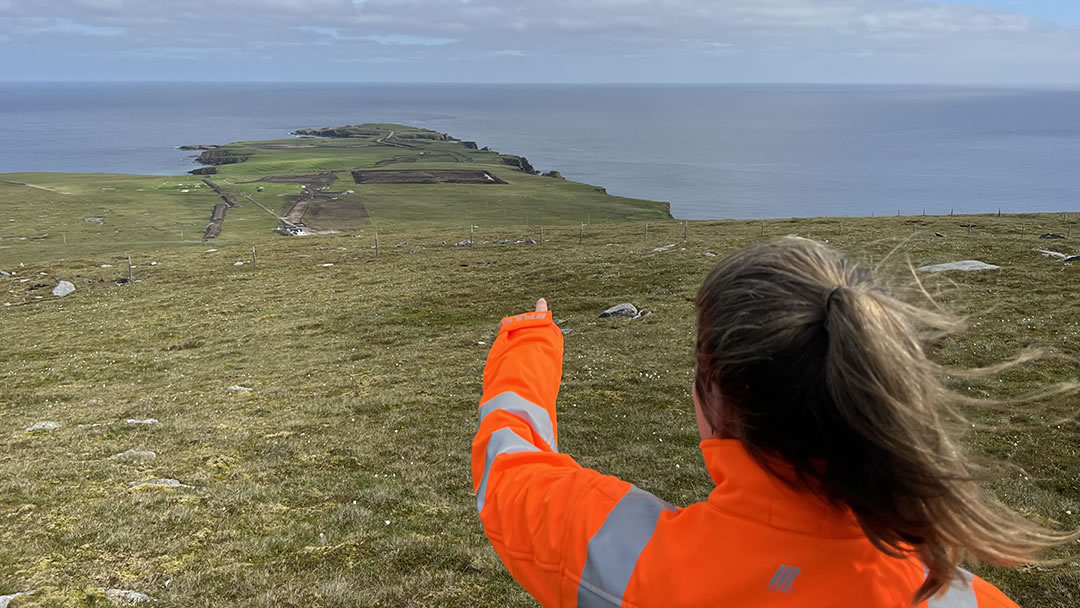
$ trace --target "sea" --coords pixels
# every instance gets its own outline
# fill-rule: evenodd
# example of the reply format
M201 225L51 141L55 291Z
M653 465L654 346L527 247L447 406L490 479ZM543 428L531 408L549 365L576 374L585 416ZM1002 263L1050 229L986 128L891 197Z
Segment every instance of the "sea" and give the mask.
M906 86L745 85L492 85L434 84L0 83L0 173L39 171L130 173L180 175L195 167L192 154L176 146L288 137L293 129L370 122L397 122L433 129L507 153L524 155L540 170L557 170L570 179L606 187L611 194L670 202L676 218L697 219L938 214L957 213L1080 211L1080 90Z

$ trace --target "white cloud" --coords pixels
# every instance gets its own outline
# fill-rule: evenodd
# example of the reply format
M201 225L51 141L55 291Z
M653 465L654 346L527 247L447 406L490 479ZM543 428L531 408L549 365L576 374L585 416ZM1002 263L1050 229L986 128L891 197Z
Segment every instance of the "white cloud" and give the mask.
M451 0L185 0L0 0L0 35L18 39L33 31L67 35L81 52L93 52L94 38L103 57L122 43L130 50L200 45L210 48L288 47L288 58L297 63L318 61L330 46L348 57L361 49L374 56L383 56L391 46L409 51L410 63L479 61L492 56L527 56L550 61L553 73L585 75L588 68L601 75L631 61L625 73L644 80L673 78L672 65L685 66L687 77L708 80L750 76L810 79L881 77L909 80L958 74L981 78L1022 79L1033 73L1050 82L1080 80L1080 31L1022 14L968 5L909 0ZM837 56L860 61L847 67L834 62Z

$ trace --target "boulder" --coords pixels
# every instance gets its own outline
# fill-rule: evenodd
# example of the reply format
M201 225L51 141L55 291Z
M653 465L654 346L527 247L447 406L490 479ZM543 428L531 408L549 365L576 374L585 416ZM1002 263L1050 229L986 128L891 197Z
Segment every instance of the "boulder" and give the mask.
M1044 257L1053 259L1066 260L1069 256L1063 253L1047 250L1040 249L1036 248L1034 251L1041 253Z
M1040 235L1039 239L1066 239L1065 235L1057 233L1045 233Z
M1001 267L975 260L964 260L955 262L934 265L922 266L916 270L923 272L929 272L964 271L997 270Z
M52 295L58 297L63 297L68 295L76 290L75 286L70 281L60 280L52 290Z
M128 424L141 425L156 425L160 424L158 420L151 418L147 419L127 419L124 421Z
M620 317L635 318L641 315L637 307L630 303L623 303L614 306L606 310L599 315L601 318L616 317Z
M62 426L61 423L53 421L39 421L24 430L28 432L41 431L52 431L58 429Z
M494 241L494 244L499 245L505 245L509 243L509 241L505 239L501 239Z

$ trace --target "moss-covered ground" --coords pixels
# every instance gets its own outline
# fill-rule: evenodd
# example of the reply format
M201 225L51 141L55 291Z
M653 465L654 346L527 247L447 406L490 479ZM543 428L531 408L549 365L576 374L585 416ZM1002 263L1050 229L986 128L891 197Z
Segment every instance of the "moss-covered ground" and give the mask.
M456 247L465 227L385 226L376 258L372 226L341 234L291 239L240 230L216 243L153 242L145 208L177 225L192 221L213 199L200 190L190 212L168 179L124 178L156 197L111 208L126 221L100 243L0 240L0 291L0 379L0 437L0 594L39 589L11 605L101 605L100 588L129 588L150 594L162 606L531 606L482 536L471 491L468 460L483 363L498 319L546 296L567 334L564 386L560 397L560 447L585 465L616 474L681 506L705 498L712 486L701 461L689 394L693 365L693 295L717 257L756 240L793 233L829 241L900 287L912 285L909 266L974 258L1003 266L1001 270L924 276L927 288L945 308L968 318L968 329L935 347L936 360L963 368L994 363L1037 344L1052 356L992 379L955 385L972 396L1013 397L1077 377L1080 352L1079 266L1040 257L1034 246L1077 254L1075 240L1040 241L1038 233L1070 231L1062 215L829 219L703 222L678 222L651 222L647 244L642 221L587 225L581 240L578 223L546 226L543 246L514 243L540 234L537 225L479 226L474 247ZM1080 528L1080 432L1075 395L993 410L974 410L963 443L976 455L998 459L985 484L1010 505L1055 528ZM975 568L1027 608L1080 606L1079 544L1057 550L1061 565L1017 569ZM99 228L81 220L102 212L78 208L76 221L46 209L11 224L69 222L94 234ZM653 313L637 321L598 319L601 310L627 300ZM194 490L129 486L153 478L177 479ZM62 299L48 294L57 279L71 280L78 291ZM155 451L153 460L110 459L129 449ZM99 182L78 179L56 187L100 191ZM24 431L39 420L61 422L55 431ZM136 282L121 285L131 254ZM149 418L158 425L131 425L124 420ZM248 263L253 243L258 248L258 268Z

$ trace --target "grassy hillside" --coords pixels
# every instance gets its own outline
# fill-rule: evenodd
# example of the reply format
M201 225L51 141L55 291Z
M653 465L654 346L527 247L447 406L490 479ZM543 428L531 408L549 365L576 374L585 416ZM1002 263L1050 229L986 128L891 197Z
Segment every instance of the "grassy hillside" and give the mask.
M624 478L681 506L704 499L712 487L701 461L689 394L693 365L692 295L717 257L752 241L792 233L828 240L903 287L911 282L908 266L975 258L1003 266L999 271L925 276L927 286L949 310L969 317L969 330L936 346L938 361L966 367L994 363L1034 343L1046 346L1054 356L991 380L955 384L970 395L1011 397L1076 377L1080 338L1077 265L1044 259L1033 246L1078 254L1074 240L1040 241L1039 232L1070 230L1060 216L881 218L688 223L685 243L682 223L652 221L645 244L643 221L587 225L580 246L578 216L559 210L570 221L546 228L544 245L494 245L497 239L539 238L538 228L511 216L477 221L476 247L455 247L470 221L463 212L449 228L405 224L413 198L372 197L382 248L376 258L371 225L345 233L299 239L267 238L254 208L229 216L219 243L143 245L136 236L192 223L214 198L204 190L178 195L172 179L104 176L87 179L36 175L16 179L71 193L0 184L31 196L2 234L51 235L40 241L0 241L0 284L0 324L4 450L0 452L0 594L39 589L21 605L91 605L103 586L139 590L166 606L526 606L532 603L506 573L481 533L467 465L483 364L498 319L546 296L568 334L560 416L560 448L586 465ZM1075 396L973 412L963 442L973 453L1000 460L985 481L1006 503L1053 527L1080 528L1080 429ZM1060 566L1019 569L974 568L1028 608L1080 606L1079 544L1059 549ZM627 300L653 313L635 321L598 319L603 308ZM153 194L101 211L103 187L142 189ZM72 280L79 290L61 300L47 293L57 279ZM220 179L236 183L255 177L241 165L224 167ZM157 478L175 479L191 489L128 485ZM109 458L130 449L155 451L154 459ZM138 282L119 286L130 253ZM526 185L542 178L491 168ZM62 423L53 431L24 431L41 420ZM104 230L81 219L106 215ZM69 229L67 247L55 235L59 225ZM248 262L253 242L258 248L258 269ZM159 425L128 424L124 420L149 418Z

